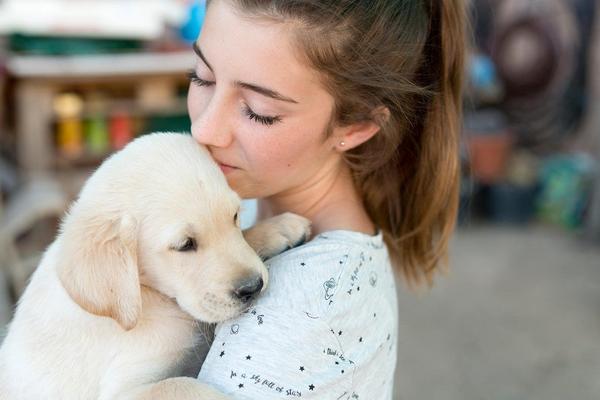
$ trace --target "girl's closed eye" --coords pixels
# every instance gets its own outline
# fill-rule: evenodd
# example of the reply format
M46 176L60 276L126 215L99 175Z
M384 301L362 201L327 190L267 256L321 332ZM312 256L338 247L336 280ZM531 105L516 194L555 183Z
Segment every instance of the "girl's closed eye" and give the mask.
M187 72L187 76L190 82L192 82L198 86L202 87L205 86L210 86L214 84L214 82L204 80L204 79L199 78L195 71L194 70L190 70Z
M281 121L281 116L268 116L260 115L254 112L248 105L244 105L243 110L244 114L251 120L264 125L270 126L277 122ZM215 82L205 80L199 77L194 70L190 70L187 74L189 80L196 85L200 87L206 87L214 85Z
M248 118L264 125L270 126L277 122L281 122L281 117L277 116L265 116L257 114L252 111L249 106L245 105L244 108L244 112Z

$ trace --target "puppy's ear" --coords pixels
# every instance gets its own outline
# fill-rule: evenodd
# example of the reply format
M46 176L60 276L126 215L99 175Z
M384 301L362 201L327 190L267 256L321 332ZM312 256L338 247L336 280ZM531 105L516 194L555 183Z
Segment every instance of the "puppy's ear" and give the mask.
M80 210L73 215L68 216L63 227L61 247L57 272L60 280L70 297L85 310L93 314L113 318L126 330L132 329L136 324L141 311L141 292L137 259L137 222L131 217L109 218L94 210Z

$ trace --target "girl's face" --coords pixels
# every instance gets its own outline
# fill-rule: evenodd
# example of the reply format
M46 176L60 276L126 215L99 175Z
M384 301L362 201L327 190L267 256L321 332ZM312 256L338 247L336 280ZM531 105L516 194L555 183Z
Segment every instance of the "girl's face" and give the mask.
M242 198L259 198L301 190L317 182L321 175L342 158L335 148L335 137L326 138L326 131L334 105L333 97L322 87L315 72L301 63L296 56L290 40L289 25L242 18L226 1L216 0L211 3L199 38L195 47L198 57L188 95L188 108L192 124L192 135L198 142L207 146L225 174L230 185Z

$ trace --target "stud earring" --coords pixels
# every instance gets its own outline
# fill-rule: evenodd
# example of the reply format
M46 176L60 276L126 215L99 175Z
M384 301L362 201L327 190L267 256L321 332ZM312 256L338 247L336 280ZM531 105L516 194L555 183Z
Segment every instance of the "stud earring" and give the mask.
M345 146L345 142L343 141L342 141L338 144L342 147Z

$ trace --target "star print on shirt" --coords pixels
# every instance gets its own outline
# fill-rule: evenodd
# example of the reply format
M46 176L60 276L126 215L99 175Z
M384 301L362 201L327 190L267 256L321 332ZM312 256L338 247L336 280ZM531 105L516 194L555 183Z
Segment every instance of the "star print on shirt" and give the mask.
M298 317L301 334L304 325L314 347L302 346L300 353L289 357L280 357L281 363L273 366L286 374L276 375L257 368L260 364L278 349L271 349L272 342L264 341L265 346L253 348L254 336L260 337L256 329L270 329L272 325L279 328L279 308L269 296L264 306L259 302L257 307L251 307L238 319L218 326L215 349L210 360L217 366L218 371L212 375L218 376L226 374L221 372L224 363L230 360L238 363L237 377L227 379L230 392L242 395L246 392L245 384L249 383L248 390L253 392L259 389L265 393L279 394L279 398L311 396L306 390L318 393L328 385L320 376L317 387L313 383L305 384L315 371L312 366L310 374L304 364L305 360L309 365L319 365L319 370L327 372L328 378L348 385L339 388L351 389L344 393L336 393L332 400L341 394L338 400L355 400L352 390L361 389L361 395L372 392L379 394L380 379L376 384L366 381L353 382L357 370L347 357L356 357L360 361L363 354L375 354L382 359L387 371L391 370L393 349L387 354L383 350L391 344L392 323L388 323L387 310L393 302L386 302L387 276L379 264L369 265L369 251L359 252L350 257L341 252L333 259L328 255L324 262L317 265L310 259L296 258L292 270L309 281L311 297L305 312L303 307L291 313L290 322L281 317L281 327L293 325L294 318ZM361 324L339 324L338 316L355 309L360 309ZM374 336L362 329L372 324L378 333ZM297 367L299 374L293 372L294 357L303 363ZM371 345L365 344L367 339L356 334L368 334ZM315 353L315 362L309 363L311 351ZM279 280L295 288L294 281ZM218 342L222 342L222 352L218 351ZM387 259L374 255L372 259ZM385 372L380 372L381 379L385 378ZM248 350L252 350L255 355L249 355ZM381 344L380 349L371 348ZM290 349L283 347L284 353Z

